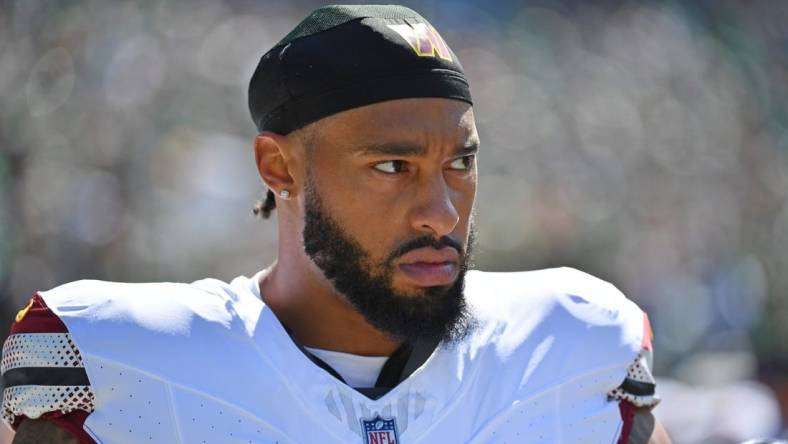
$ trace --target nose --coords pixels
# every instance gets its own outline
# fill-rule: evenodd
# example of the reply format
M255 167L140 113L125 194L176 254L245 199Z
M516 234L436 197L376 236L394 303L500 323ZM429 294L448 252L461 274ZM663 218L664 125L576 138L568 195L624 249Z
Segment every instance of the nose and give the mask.
M415 230L437 237L447 235L453 232L459 221L459 214L451 198L451 191L442 175L421 184L416 194L418 202L411 212L411 224Z

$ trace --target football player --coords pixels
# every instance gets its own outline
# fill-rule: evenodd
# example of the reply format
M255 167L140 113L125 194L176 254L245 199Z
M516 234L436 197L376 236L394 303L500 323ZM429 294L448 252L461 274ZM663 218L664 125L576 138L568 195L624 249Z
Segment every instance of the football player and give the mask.
M650 369L651 334L645 314L611 285L579 271L567 268L515 273L468 272L473 236L473 210L477 181L476 156L480 146L468 83L456 55L428 22L413 10L397 6L327 6L316 10L262 57L249 85L249 107L259 133L254 143L257 170L270 192L259 210L265 217L277 208L279 245L277 262L252 277L238 277L229 283L208 279L189 283L132 284L82 280L36 294L18 315L3 349L3 418L17 430L14 442L19 443L342 443L375 444L428 443L661 443L669 440L649 410L658 402Z

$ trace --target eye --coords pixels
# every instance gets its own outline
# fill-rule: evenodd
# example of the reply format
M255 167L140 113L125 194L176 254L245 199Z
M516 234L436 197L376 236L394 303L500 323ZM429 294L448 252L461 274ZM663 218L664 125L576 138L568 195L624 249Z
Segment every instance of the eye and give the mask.
M475 160L475 155L471 154L471 155L464 156L456 159L451 162L450 168L456 170L468 170L472 167Z
M406 162L401 160L392 160L388 161L380 162L373 166L373 168L381 172L388 174L396 174L405 171L406 167Z

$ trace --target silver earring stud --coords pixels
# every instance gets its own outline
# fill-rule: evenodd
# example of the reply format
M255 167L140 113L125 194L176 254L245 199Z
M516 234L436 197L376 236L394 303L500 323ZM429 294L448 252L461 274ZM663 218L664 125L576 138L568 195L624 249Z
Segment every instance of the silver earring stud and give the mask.
M279 196L284 199L286 199L290 197L290 192L287 190L282 190L279 192Z

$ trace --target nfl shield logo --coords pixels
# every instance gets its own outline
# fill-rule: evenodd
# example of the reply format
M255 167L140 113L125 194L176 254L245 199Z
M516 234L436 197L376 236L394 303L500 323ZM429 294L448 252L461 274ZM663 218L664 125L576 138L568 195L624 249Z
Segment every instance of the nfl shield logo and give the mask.
M399 444L395 418L381 418L380 414L374 418L369 420L365 419L361 419L362 430L365 444Z

